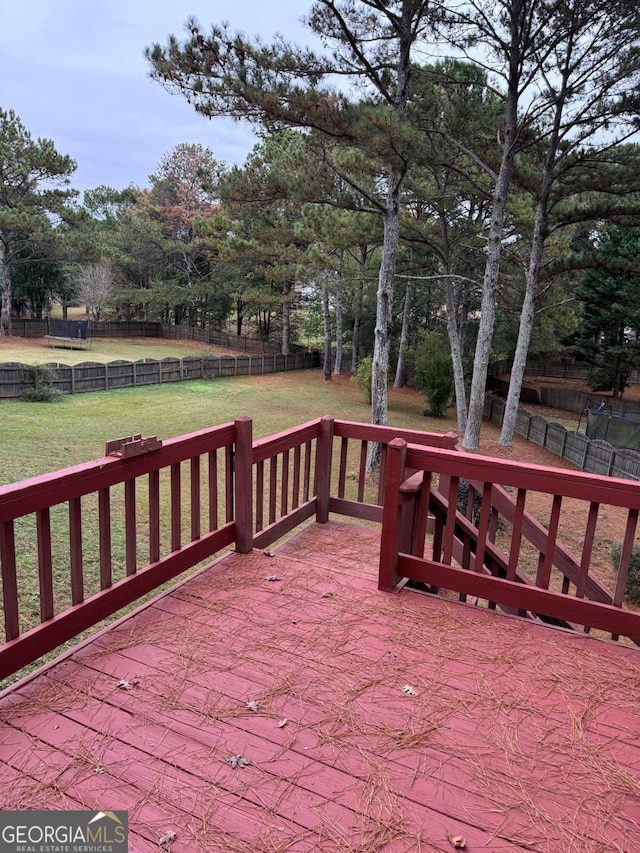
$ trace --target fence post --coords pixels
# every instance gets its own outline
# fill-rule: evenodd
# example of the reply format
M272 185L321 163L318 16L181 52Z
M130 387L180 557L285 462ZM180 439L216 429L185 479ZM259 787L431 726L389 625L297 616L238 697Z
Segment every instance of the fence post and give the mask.
M253 457L252 442L252 419L246 416L241 416L235 420L236 435L234 463L235 499L236 549L239 553L250 553L253 548L253 495L252 462Z
M329 519L329 511L331 476L334 423L334 419L330 416L321 417L316 452L316 469L315 473L316 485L316 522L326 524Z
M383 591L392 592L398 580L397 570L399 547L400 525L400 486L404 479L407 444L403 439L395 438L387 445L387 453L385 479L386 484L383 511L379 566L378 588Z

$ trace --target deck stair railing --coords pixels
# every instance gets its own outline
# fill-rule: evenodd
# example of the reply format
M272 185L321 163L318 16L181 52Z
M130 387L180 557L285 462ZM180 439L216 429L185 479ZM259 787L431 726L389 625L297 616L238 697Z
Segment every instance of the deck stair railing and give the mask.
M624 606L624 596L640 507L640 484L579 472L528 465L437 448L419 448L399 439L390 443L387 455L386 486L380 562L379 588L391 591L408 578L435 593L444 588L477 603L585 631L596 629L617 640L622 635L640 644L640 613ZM612 594L593 574L591 568L594 546L600 536L623 543ZM564 526L563 505L577 499L583 508L583 531L570 530L573 537L582 542L579 558L559 539ZM548 527L544 526L525 510L528 492L547 494L550 502ZM462 480L470 485L465 513L456 507ZM429 553L425 553L427 519L431 518L434 531ZM610 507L618 515L619 527L614 529ZM474 514L474 495L481 495ZM506 489L515 491L514 501ZM569 522L575 526L575 513Z

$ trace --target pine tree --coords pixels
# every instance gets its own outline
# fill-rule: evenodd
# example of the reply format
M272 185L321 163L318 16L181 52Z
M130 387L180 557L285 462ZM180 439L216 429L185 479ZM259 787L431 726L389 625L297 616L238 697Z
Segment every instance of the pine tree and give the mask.
M2 297L0 311L0 336L11 336L12 271L18 258L24 259L24 252L33 240L52 231L52 219L64 215L66 202L77 194L74 190L58 188L67 185L76 165L73 159L56 151L53 141L48 139L33 139L13 110L5 111L0 108L0 288Z

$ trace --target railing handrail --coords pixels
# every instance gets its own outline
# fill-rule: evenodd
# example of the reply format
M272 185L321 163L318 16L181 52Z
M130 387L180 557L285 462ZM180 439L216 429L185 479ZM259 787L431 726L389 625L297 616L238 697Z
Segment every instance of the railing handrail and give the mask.
M318 437L321 419L317 418L305 423L253 442L253 464L265 460L272 456L293 448L298 444Z
M463 477L468 480L486 480L516 488L520 487L547 494L556 494L585 501L603 503L626 508L640 508L640 483L623 479L571 470L518 462L435 447L423 447L407 444L407 466L411 468L423 468L429 458L438 461L438 468L431 468L440 474Z
M140 456L124 459L114 456L108 456L16 482L0 486L0 523L10 521L24 515L80 497L188 459L195 455L231 445L235 439L235 427L232 422L213 427L163 441L162 447Z
M387 444L396 438L401 438L407 442L419 445L452 449L456 446L458 436L453 430L445 433L436 433L384 425L367 424L341 419L334 419L335 436L351 438L380 443Z

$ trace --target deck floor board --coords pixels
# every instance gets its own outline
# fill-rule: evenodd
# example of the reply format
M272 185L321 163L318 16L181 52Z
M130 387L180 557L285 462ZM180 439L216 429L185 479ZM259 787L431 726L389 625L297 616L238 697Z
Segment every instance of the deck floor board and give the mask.
M178 834L171 851L398 853L453 850L451 838L464 837L468 849L499 853L638 852L640 841L640 651L409 591L388 595L376 590L379 538L374 530L335 522L307 527L274 551L229 555L0 698L0 808L128 808L132 851L158 849L157 840L170 829ZM248 767L232 767L228 760L238 754L250 760Z

